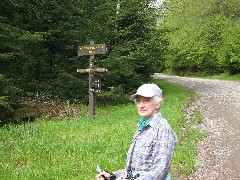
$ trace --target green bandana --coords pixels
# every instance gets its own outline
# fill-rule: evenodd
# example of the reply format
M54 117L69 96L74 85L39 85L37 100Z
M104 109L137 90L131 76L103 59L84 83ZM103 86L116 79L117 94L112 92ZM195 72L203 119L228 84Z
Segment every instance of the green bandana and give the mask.
M138 122L138 131L141 131L144 127L148 125L151 120L152 120L153 116L151 117L146 121L144 121L144 118L141 118Z

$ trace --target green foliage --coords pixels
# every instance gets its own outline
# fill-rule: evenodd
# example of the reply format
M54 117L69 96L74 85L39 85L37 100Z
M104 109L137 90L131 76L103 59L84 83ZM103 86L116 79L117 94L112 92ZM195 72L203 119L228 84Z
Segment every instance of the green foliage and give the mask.
M159 57L160 51L149 51L152 47L158 44L153 35L157 34L158 29L154 28L157 20L156 10L150 6L151 0L142 1L138 0L124 1L120 1L120 7L116 11L117 1L91 1L87 0L67 1L62 2L42 0L44 1L30 0L23 1L15 0L10 1L2 0L0 7L1 42L0 53L0 72L12 79L15 87L23 89L26 94L35 94L38 92L53 96L57 96L63 100L71 100L77 99L86 103L88 82L87 76L77 74L75 69L82 68L88 68L88 57L77 57L77 46L88 44L91 39L98 43L107 43L109 52L108 56L101 57L96 55L96 58L99 62L99 66L105 67L109 69L109 74L103 77L104 86L102 91L108 91L110 87L116 87L121 86L125 92L130 92L143 82L147 82L156 68L156 57ZM155 45L151 44L154 41Z
M103 75L103 82L105 82L103 87L107 88L108 87L118 87L120 84L126 92L132 91L130 90L135 89L144 81L147 81L149 78L149 74L148 76L144 74L137 73L137 72L141 72L141 70L146 71L148 67L143 65L146 64L146 61L142 60L129 56L122 56L119 58L114 58L110 61L105 64L105 66L108 70L108 72Z
M157 31L156 26L156 10L148 6L151 1L146 1L146 3L140 3L136 1L121 1L120 5L119 14L117 15L116 28L115 27L116 34L114 38L114 43L110 45L109 49L110 53L108 57L100 64L109 70L109 72L103 75L103 79L105 91L109 87L116 87L121 86L125 92L130 92L138 87L142 82L147 82L151 79L150 77L154 72L159 62L158 60L161 59L160 53L155 46L158 42L154 39ZM154 47L157 49L154 52Z
M52 89L52 93L50 94L54 94L59 98L65 100L69 99L73 100L77 99L81 101L82 102L86 102L84 98L86 97L86 94L88 94L88 86L87 82L83 83L79 78L73 76L73 75L65 73L60 73ZM86 83L87 85L87 86L85 85Z
M230 75L226 73L221 73L223 74L212 75L214 76L205 76L202 78L215 79L223 80L236 81L240 81L240 74Z
M227 20L223 23L225 23L225 28L223 32L222 33L223 44L222 47L218 50L218 54L219 62L220 66L225 67L226 71L230 73L230 74L234 74L239 73L240 65L240 55L239 57L240 51L240 45L239 41L240 35L240 23L235 24L232 22L228 20Z
M0 96L0 113L1 111L0 120L0 126L3 122L4 123L8 120L13 118L14 113L12 108L9 103L8 97L6 96Z
M162 7L165 11L162 26L168 29L170 31L165 35L169 41L168 52L166 56L166 66L169 70L178 74L183 75L189 72L204 74L214 74L222 72L228 72L235 74L240 71L239 64L240 60L238 55L239 53L239 17L238 15L240 10L239 1L235 0L228 1L226 2L217 0L203 1L192 0L182 1L174 0L172 1L167 1Z
M1 74L0 75L0 113L1 111L0 118L0 124L4 122L4 123L10 120L13 120L14 118L14 110L12 106L18 102L19 101L22 94L22 90L14 86L13 85L10 79L9 79L5 76Z
M110 91L105 92L101 93L97 96L97 104L106 105L113 105L124 104L129 103L129 95L125 93L123 88L120 86L118 87L112 87Z

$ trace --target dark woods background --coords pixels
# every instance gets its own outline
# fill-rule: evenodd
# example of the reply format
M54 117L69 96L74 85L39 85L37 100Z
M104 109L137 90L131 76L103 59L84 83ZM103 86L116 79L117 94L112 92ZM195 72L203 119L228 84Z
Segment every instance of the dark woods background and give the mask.
M183 75L215 74L225 72L232 74L239 73L240 65L240 0L231 0L227 2L219 0L210 0L206 2L195 0L180 1L176 0L170 0L156 7L151 0L72 0L64 1L30 0L1 0L0 5L0 112L0 121L13 121L20 118L29 117L39 113L36 107L45 102L72 103L88 104L88 74L82 74L75 72L79 68L88 68L89 57L77 57L77 49L79 45L87 45L92 39L97 43L107 43L109 52L107 56L96 56L99 67L107 68L108 72L102 74L102 93L98 95L97 104L112 104L125 103L129 101L128 97L140 84L151 81L151 75L155 72L166 72ZM55 107L51 106L44 109L53 109ZM61 108L56 105L55 110ZM36 106L36 98L38 103Z

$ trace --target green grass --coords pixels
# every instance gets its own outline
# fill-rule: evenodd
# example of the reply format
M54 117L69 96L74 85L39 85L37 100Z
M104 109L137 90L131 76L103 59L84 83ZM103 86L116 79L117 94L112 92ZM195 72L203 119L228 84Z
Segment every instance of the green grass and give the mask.
M227 73L222 73L222 74L210 76L203 77L203 78L212 79L226 80L233 81L240 81L240 74L233 75L225 74Z
M97 107L95 118L90 118L83 114L82 116L76 119L57 121L41 120L30 124L5 127L0 129L0 179L8 180L13 179L76 179L80 180L91 179L95 179L96 173L95 168L98 164L104 169L111 171L124 168L127 151L131 142L132 137L136 129L136 123L139 118L134 104L104 107ZM196 124L201 122L201 115L196 111L190 120L186 120L184 114L189 102L189 96L196 97L193 93L180 86L175 85L165 82L155 81L160 85L164 92L165 101L162 110L164 116L172 126L179 139L172 165L172 174L177 177L186 175L194 171L195 165L194 158L196 154L195 143L204 135L196 128L194 128Z

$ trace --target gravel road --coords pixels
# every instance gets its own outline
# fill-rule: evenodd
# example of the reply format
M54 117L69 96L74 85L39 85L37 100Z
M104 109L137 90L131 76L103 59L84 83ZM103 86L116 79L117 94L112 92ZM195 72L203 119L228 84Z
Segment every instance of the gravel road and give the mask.
M203 122L200 127L208 134L203 140L198 143L198 154L196 158L197 169L195 173L185 179L194 180L240 180L240 82L235 82L219 80L212 80L196 78L191 78L175 76L168 76L156 73L154 77L167 81L180 84L190 89L196 91L201 98L193 105L199 108L203 116Z

